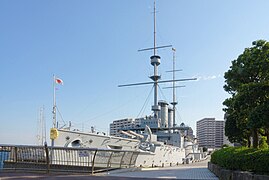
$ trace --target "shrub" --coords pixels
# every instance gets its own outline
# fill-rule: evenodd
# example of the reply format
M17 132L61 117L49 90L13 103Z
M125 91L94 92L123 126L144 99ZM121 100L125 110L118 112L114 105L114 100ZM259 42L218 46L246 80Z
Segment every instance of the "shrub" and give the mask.
M228 147L215 151L211 156L211 162L220 166L224 168L234 170L249 171L257 173L264 173L269 174L269 149L258 149L243 147Z
M269 147L267 143L267 137L263 136L262 136L260 141L259 144L259 148L265 149Z

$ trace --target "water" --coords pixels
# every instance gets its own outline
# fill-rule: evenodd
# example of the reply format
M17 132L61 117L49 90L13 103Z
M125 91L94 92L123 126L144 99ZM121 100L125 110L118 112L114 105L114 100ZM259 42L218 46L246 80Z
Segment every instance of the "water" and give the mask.
M9 158L9 156L10 152L6 151L0 151L0 170L3 169L3 164L4 166L3 162Z

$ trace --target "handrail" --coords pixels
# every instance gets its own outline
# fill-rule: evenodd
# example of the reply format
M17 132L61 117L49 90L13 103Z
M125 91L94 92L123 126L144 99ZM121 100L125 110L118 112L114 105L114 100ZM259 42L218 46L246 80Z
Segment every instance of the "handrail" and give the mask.
M40 146L6 145L0 145L0 169L9 169L14 170L18 169L25 170L44 171L48 173L55 171L62 171L69 172L67 171L78 172L82 171L85 172L89 172L93 174L98 171L104 170L112 168L120 168L131 167L135 163L137 156L140 152L138 151L111 149L85 148L62 147Z

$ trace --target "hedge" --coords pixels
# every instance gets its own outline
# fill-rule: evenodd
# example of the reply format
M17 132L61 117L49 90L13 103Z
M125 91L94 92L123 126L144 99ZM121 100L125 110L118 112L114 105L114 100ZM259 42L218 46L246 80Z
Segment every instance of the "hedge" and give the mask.
M269 174L269 149L258 149L242 147L226 147L228 148L223 148L214 152L211 156L211 162L220 166L226 169L235 170L248 171L253 172L259 174Z

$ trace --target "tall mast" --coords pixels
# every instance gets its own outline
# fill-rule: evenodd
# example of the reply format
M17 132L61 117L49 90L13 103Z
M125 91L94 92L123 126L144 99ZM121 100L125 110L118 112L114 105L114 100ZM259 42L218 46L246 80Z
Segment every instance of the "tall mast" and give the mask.
M160 65L160 61L161 57L157 55L157 49L163 48L172 47L172 45L160 46L157 47L156 38L156 0L154 0L154 31L153 33L154 37L154 41L153 48L147 48L138 50L138 51L142 51L153 50L153 54L150 58L151 60L151 64L154 68L154 74L151 76L149 77L153 80L151 82L147 82L135 83L130 84L118 85L118 87L122 87L133 86L142 85L153 84L154 88L154 103L152 106L151 110L153 111L155 119L156 118L158 118L158 112L160 111L160 107L158 104L158 84L161 83L173 82L177 81L181 81L196 80L196 78L179 79L175 80L176 79L170 80L166 80L160 81L158 80L162 78L160 77L162 76L158 75L158 66Z
M153 45L154 49L154 57L156 54L156 0L154 0L154 47Z
M173 127L177 126L176 125L175 121L176 122L175 116L176 112L176 107L177 103L176 99L175 84L176 83L175 80L175 57L176 49L174 48L172 48L173 52L173 102L171 103L173 106Z
M154 117L157 118L158 118L158 113L160 110L160 106L158 104L158 81L161 77L162 76L158 75L158 65L160 65L160 56L156 55L156 49L157 51L156 44L156 1L154 1L154 49L154 55L150 57L151 61L151 65L154 66L154 75L150 77L154 82L154 105L152 106L152 110L154 113Z
M178 71L182 71L182 69L177 69L179 70L174 69L176 68L176 49L174 48L172 48L173 56L173 65L172 70L168 71L165 72L170 72L174 73L171 75L173 75L172 79L171 83L172 81L172 87L166 87L163 89L171 88L173 89L172 94L172 100L171 104L173 105L173 118L172 127L175 127L176 125L176 106L178 103L176 99L176 88L186 87L184 85L176 86L176 82L179 81L175 79L175 73ZM190 80L195 80L196 78L194 79L183 79L183 81Z
M38 145L44 145L44 144L46 141L46 124L45 117L44 113L45 115L44 110L45 110L44 105L39 109L39 114L38 127L37 142Z

